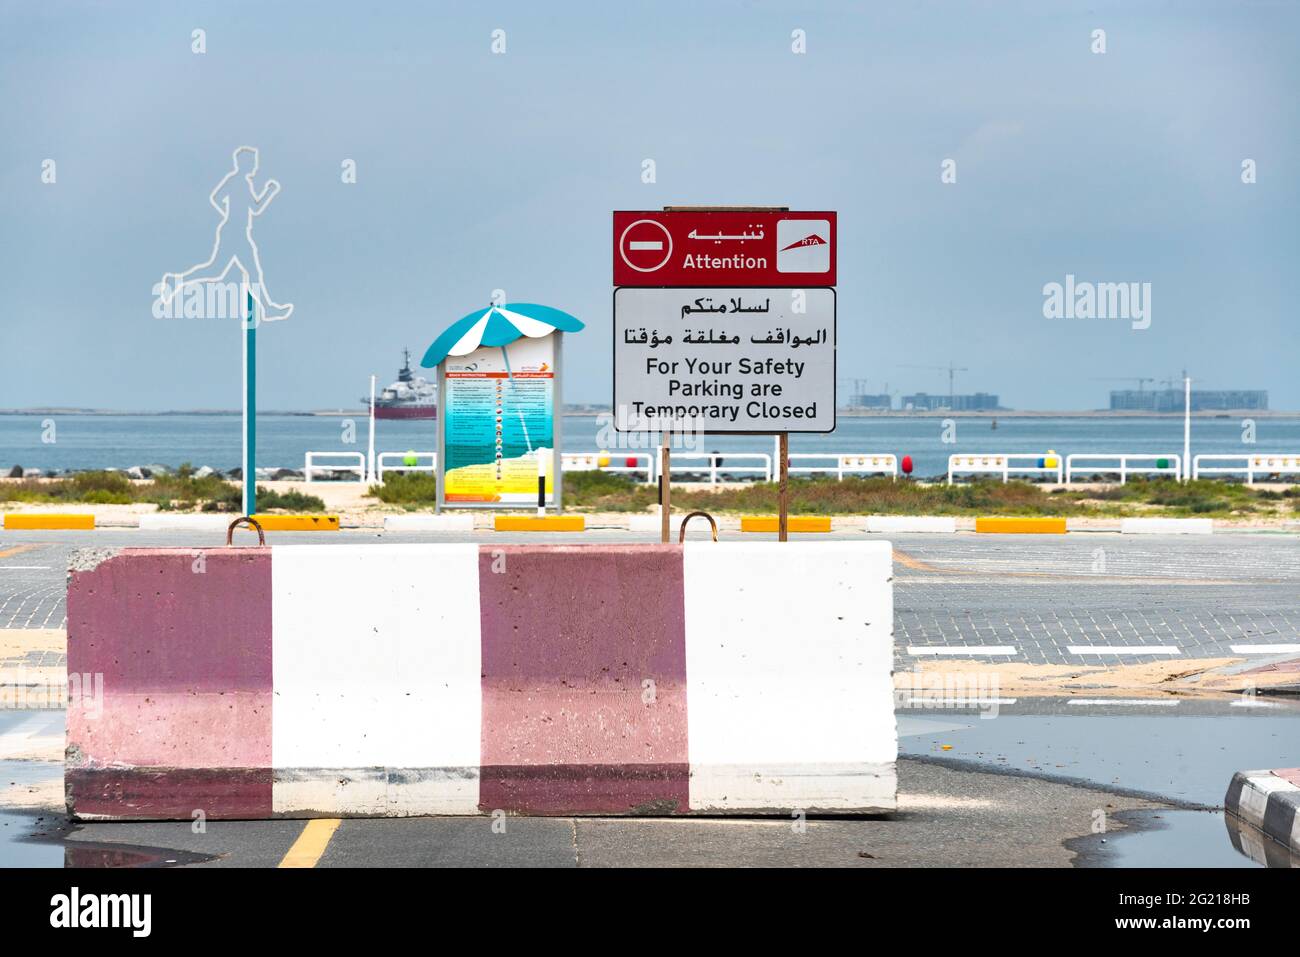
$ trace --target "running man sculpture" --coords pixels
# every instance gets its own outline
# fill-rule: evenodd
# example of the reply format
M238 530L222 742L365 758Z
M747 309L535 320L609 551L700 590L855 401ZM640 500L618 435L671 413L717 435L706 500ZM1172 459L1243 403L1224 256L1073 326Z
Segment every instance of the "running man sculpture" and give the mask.
M161 299L165 306L186 286L223 281L233 265L239 268L244 286L254 301L254 315L245 320L255 325L263 321L287 319L293 312L293 304L278 304L272 300L266 288L258 248L253 238L253 224L279 192L280 184L274 179L267 180L259 193L253 184L259 163L257 147L241 146L232 153L233 167L212 191L208 200L221 217L217 225L213 250L209 259L181 273L164 273L161 286ZM235 177L242 173L247 188L240 184ZM241 309L246 297L240 296Z

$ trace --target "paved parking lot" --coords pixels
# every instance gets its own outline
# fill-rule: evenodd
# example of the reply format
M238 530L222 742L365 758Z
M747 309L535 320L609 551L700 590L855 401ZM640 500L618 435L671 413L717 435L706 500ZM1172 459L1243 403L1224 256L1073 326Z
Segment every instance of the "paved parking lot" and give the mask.
M899 668L941 653L992 661L1115 664L1183 657L1205 658L1300 655L1300 535L1289 533L1218 533L1208 536L1124 536L1114 533L1072 533L1066 536L895 535L895 640ZM219 534L104 529L91 532L34 532L6 535L0 546L0 628L63 628L65 569L74 548L139 545L214 546L225 541ZM384 533L370 531L306 534L271 533L270 542L533 541L572 542L655 541L656 536L609 529L575 535ZM853 537L854 533L836 533L831 538Z

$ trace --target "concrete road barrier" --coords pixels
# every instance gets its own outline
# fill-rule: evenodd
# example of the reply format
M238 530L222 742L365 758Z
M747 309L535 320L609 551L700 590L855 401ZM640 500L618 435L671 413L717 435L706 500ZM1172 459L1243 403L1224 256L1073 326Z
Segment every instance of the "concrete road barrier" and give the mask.
M255 514L251 517L266 531L339 531L339 516L334 514Z
M1066 518L1049 517L977 517L975 521L975 532L980 533L1011 534L1065 534L1067 530Z
M1300 768L1275 770L1245 771L1234 774L1225 797L1225 810L1293 852L1300 853Z
M66 779L69 811L82 819L240 818L491 813L577 814L858 813L895 809L897 737L893 712L891 550L889 542L704 543L677 545L548 545L396 544L185 549L125 549L108 557L92 552L71 575L68 596L68 674L101 675L102 699L69 707Z
M1208 518L1122 518L1120 524L1120 531L1124 534L1211 534L1213 530L1213 520Z
M37 512L6 512L3 519L3 527L7 530L87 530L95 528L95 516L90 514L43 513Z
M788 532L811 533L825 533L831 531L831 516L804 516L788 516L787 525ZM741 518L740 528L741 532L755 532L774 533L778 532L778 516L745 516Z
M494 531L564 532L585 531L585 517L581 515L553 515L539 516L517 515L495 515L494 520Z

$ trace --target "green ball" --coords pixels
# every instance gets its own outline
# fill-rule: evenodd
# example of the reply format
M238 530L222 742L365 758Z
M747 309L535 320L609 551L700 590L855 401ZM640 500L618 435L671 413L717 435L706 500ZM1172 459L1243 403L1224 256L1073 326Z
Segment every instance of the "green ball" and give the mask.
M1165 469L1169 468L1169 460L1166 458L1159 458L1156 462L1157 468L1161 469Z
M414 467L418 465L418 455L413 451L408 450L403 459L403 465L407 467Z

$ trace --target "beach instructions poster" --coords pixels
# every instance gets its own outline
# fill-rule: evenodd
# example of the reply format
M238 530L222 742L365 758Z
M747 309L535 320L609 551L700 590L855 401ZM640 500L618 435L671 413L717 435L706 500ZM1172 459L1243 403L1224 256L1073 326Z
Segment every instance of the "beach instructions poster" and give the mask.
M551 335L535 339L522 338L508 346L509 370L501 347L481 347L462 357L447 357L441 411L445 453L444 501L449 505L531 505L537 502L539 452L547 460L546 504L554 504L552 452L554 448L555 336Z

